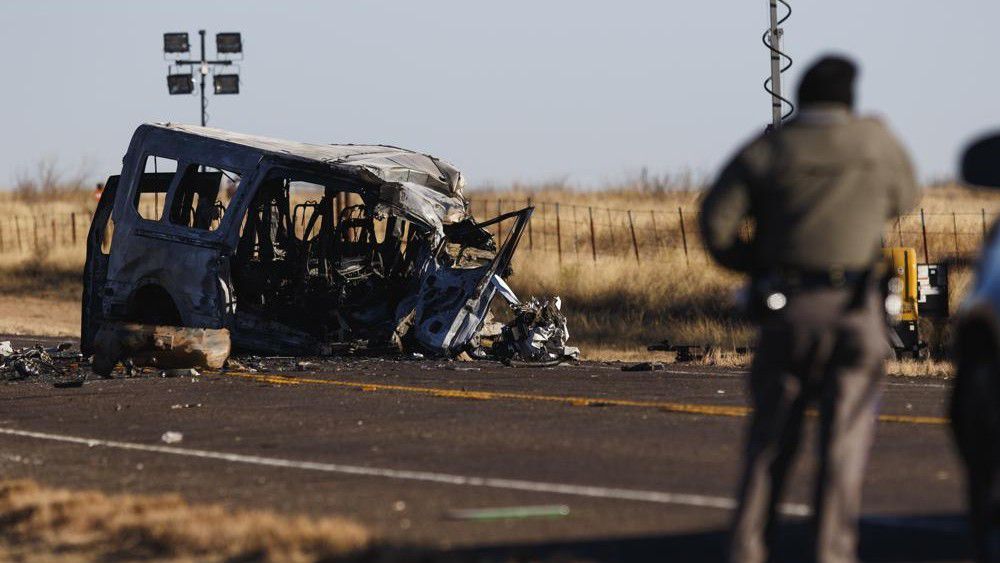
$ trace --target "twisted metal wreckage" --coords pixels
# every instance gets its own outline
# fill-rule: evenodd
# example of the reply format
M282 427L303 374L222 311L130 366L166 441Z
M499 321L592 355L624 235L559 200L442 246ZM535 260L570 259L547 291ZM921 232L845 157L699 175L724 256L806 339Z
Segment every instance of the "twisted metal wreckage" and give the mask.
M529 207L477 223L462 192L464 181L459 170L433 157L389 146L304 144L179 124L143 124L136 131L123 161L122 175L109 177L89 232L85 273L81 350L94 356L94 372L108 376L118 361L127 359L161 367L220 367L232 348L258 354L319 355L359 348L372 352L417 352L450 357L465 353L473 357L549 363L579 354L567 345L568 332L558 299L520 301L505 282L515 250L534 208ZM490 307L498 293L510 307L512 319L505 324L494 321ZM513 222L504 240L498 241L486 228L501 222ZM163 201L162 211L149 212L149 200ZM299 200L298 190L307 188L312 201ZM349 192L361 204L343 205ZM232 195L226 203L219 198L223 189Z

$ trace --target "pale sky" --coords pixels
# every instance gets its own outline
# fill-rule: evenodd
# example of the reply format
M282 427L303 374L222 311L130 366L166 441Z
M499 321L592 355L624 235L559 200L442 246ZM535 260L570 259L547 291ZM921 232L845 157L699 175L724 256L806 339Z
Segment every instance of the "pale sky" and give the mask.
M209 96L210 125L238 131L319 143L386 143L430 153L456 164L473 185L557 180L595 187L636 174L644 165L654 174L691 171L710 175L740 143L769 121L769 100L760 85L768 72L768 55L759 39L767 23L767 0L668 1L512 0L497 2L458 0L273 1L4 1L0 7L0 42L5 74L0 85L0 187L44 157L55 158L69 171L85 160L94 179L118 172L132 132L139 123L153 121L198 122L198 97L167 95L161 33L208 31L212 55L215 31L242 31L245 48L240 96ZM1000 3L995 0L790 0L795 12L786 24L785 49L797 60L786 81L792 92L807 62L829 50L855 56L861 62L860 104L862 111L883 114L911 149L922 179L953 175L959 150L968 137L1000 125Z

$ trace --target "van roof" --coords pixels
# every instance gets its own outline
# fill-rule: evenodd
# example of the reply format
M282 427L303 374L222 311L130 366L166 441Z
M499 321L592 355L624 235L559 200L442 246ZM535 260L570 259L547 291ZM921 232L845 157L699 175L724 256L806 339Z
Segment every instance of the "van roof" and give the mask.
M313 144L234 132L221 129L174 123L152 123L144 126L177 132L249 148L270 155L300 159L328 166L341 172L351 174L365 180L381 183L395 183L410 182L423 185L448 196L461 197L464 180L459 170L450 164L432 156L388 145L324 144Z

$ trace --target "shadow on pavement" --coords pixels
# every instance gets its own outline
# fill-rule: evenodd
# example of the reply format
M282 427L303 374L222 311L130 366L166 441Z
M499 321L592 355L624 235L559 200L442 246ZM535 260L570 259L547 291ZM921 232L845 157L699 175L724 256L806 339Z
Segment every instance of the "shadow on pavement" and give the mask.
M584 561L609 562L720 561L724 560L727 533L724 529L682 534L587 540L576 542L495 546L453 552L460 560L495 561ZM866 562L879 563L968 561L972 555L964 515L943 514L899 517L869 517L861 520L861 559ZM780 530L781 543L776 561L787 562L803 562L809 548L809 524L804 519L784 523Z

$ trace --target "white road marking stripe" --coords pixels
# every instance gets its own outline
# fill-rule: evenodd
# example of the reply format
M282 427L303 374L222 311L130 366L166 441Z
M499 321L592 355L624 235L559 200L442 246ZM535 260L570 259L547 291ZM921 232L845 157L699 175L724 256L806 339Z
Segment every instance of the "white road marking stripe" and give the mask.
M6 428L0 428L0 434L81 445L147 452L265 466L425 482L454 485L570 495L584 497L647 502L729 510L736 509L736 501L732 498L690 494L541 482L522 480L458 475L453 474L302 461L156 445L95 439ZM811 508L806 504L785 503L779 506L779 511L784 515L804 517L811 514Z

